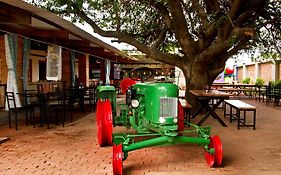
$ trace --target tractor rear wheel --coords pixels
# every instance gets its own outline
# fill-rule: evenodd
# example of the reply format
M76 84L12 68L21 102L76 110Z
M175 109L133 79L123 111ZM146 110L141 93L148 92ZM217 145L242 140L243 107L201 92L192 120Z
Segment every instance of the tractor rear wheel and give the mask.
M113 148L113 155L112 160L113 170L113 174L116 175L122 175L123 167L123 153L122 144L115 145L114 143Z
M209 149L212 148L214 149L214 153L212 154L206 151L205 154L205 158L207 162L208 166L212 167L215 166L219 167L221 165L223 156L223 150L221 141L219 136L215 135L216 136L210 137L210 144L208 145Z
M97 124L97 128L98 144L101 146L107 146L112 145L112 132L113 128L112 123L112 113L111 104L109 99L103 100L99 99L97 103L96 120Z

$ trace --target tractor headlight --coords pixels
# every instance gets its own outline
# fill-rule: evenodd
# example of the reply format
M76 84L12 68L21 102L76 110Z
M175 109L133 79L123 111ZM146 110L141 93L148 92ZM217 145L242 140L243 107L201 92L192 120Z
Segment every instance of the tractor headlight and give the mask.
M166 121L167 120L163 117L160 117L159 120L160 123L165 123Z
M131 105L133 108L137 108L139 105L139 101L134 99L134 100L131 101Z
M176 119L175 117L173 120L174 123L177 123L178 121L177 117Z

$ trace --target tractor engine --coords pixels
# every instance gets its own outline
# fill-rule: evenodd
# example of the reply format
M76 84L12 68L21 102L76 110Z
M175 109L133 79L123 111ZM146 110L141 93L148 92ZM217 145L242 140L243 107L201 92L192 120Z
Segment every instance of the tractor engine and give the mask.
M129 112L127 112L129 120L131 127L135 129L139 133L145 133L149 131L153 131L162 133L163 135L167 135L176 136L178 132L178 95L178 88L175 84L167 83L139 83L134 85L129 88L126 93L126 104L127 108L124 109ZM121 110L121 115L127 113Z

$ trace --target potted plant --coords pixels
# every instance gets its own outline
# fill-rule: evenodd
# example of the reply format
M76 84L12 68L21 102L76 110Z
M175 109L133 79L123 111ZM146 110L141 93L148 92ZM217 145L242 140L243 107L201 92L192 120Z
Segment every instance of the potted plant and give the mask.
M263 79L259 78L257 78L255 84L255 85L260 87L264 85L265 83L265 81Z
M241 81L243 82L241 83L245 84L249 84L250 82L250 77L247 77Z

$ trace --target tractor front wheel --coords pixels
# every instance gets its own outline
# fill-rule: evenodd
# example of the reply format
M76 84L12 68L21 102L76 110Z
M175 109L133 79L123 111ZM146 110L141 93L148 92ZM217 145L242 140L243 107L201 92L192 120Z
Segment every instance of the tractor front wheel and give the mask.
M110 100L108 99L105 100L99 99L97 103L96 120L97 124L97 128L98 142L100 146L107 146L112 145L112 132L113 128L112 121L112 112Z
M115 145L114 143L113 148L113 155L112 160L113 170L113 174L116 175L122 175L123 167L123 153L122 144Z
M212 167L215 166L219 167L221 165L223 156L223 150L221 141L219 136L215 135L216 136L210 137L210 144L208 146L209 149L213 148L214 149L214 153L212 154L207 151L205 153L205 158L207 162L208 166Z

